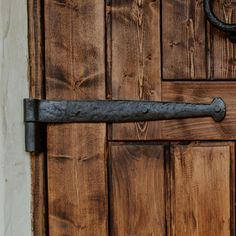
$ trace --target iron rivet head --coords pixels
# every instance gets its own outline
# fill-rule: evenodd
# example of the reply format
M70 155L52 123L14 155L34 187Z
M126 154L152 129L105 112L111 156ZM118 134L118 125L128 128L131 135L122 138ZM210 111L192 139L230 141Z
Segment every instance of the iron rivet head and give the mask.
M146 109L143 109L143 114L145 114L149 112L148 108L144 108Z
M220 106L216 106L214 109L216 113L217 111L217 113L221 112L221 107Z

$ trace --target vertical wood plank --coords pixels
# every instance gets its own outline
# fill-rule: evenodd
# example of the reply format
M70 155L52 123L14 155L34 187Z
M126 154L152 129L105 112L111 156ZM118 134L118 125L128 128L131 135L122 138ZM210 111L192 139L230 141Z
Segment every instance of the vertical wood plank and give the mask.
M232 188L234 188L234 182L232 172L234 157L234 143L194 143L187 145L172 145L172 181L171 179L172 197L172 235L235 235L230 233L233 220L232 208L233 204L233 195Z
M111 76L112 84L112 99L156 100L159 100L161 96L161 89L160 82L161 78L160 21L160 1L144 0L120 0L116 1L112 1L111 9L112 19L111 23L112 31L110 40L112 40L111 50L112 52ZM141 123L115 124L112 127L112 138L115 140L124 139L128 140L151 139L158 138L159 132L158 126L156 122L139 122Z
M51 137L48 142L48 168L49 214L49 229L50 235L103 235L107 235L108 220L107 203L106 168L105 151L105 131L104 126L98 127L95 125L84 125L76 126L70 123L70 125L58 127L52 127L48 130Z
M213 27L210 28L210 32L211 52L211 63L212 73L213 79L236 79L236 49L235 44L231 43L227 38L227 36L225 33L218 30ZM217 16L223 21L227 23L236 23L236 6L234 1L224 0L217 0L213 1L214 11Z
M205 32L205 19L203 7L203 1L187 0L162 0L162 36L163 58L163 79L206 79L207 75L206 35Z
M34 0L32 1L28 0L28 28L29 60L29 69L30 91L30 96L34 98L40 99L45 97L44 64L44 31L43 6L42 1L38 0Z
M44 57L43 28L43 5L41 0L28 0L28 31L29 53L29 70L30 92L30 97L40 99L45 98L44 63ZM31 169L32 191L32 229L35 236L45 236L47 233L47 212L46 179L46 156L43 154L31 154Z
M49 216L49 235L83 235L87 236L92 235L107 235L107 216L106 155L106 128L105 124L70 124L66 125L51 125L48 129L48 164ZM55 1L45 0L45 28L46 50L46 79L47 99L104 99L105 97L105 23L104 1L97 0L67 1Z
M164 166L164 150L163 146L153 145L141 145L137 144L132 145L126 144L122 145L116 144L111 144L110 169L110 186L111 196L110 200L111 204L111 231L112 235L161 235L165 235L165 199Z

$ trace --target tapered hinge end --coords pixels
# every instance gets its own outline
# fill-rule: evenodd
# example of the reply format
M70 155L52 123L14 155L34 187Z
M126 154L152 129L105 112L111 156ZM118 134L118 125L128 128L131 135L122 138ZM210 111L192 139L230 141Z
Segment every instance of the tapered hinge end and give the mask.
M216 97L212 102L212 118L217 122L219 122L223 120L226 114L226 105L224 101L219 97Z

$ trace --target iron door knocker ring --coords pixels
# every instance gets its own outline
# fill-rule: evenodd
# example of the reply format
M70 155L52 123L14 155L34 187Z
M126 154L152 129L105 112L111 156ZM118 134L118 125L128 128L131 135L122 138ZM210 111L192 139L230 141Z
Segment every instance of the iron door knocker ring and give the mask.
M204 0L204 10L208 20L213 26L222 31L228 34L228 37L231 42L236 43L236 24L229 24L224 22L217 18L213 11L212 2L212 0Z

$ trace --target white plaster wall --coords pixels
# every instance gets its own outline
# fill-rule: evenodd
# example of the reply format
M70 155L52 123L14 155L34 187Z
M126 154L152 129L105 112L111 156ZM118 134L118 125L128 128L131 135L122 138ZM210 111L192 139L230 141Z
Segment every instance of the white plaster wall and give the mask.
M0 0L0 236L26 236L31 235L31 205L30 160L29 155L24 152L24 131L23 118L22 101L24 97L28 97L27 68L27 0Z

